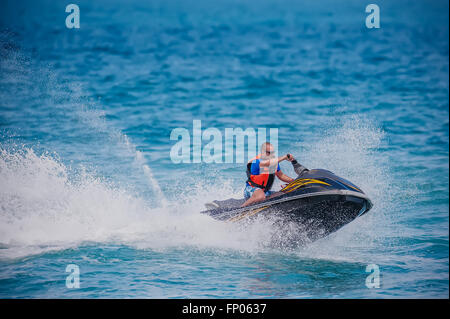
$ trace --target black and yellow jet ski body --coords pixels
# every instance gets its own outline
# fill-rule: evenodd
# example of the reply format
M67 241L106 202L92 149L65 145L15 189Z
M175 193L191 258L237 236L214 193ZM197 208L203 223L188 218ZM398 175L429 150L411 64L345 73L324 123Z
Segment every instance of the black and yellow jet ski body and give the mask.
M296 223L302 225L307 236L311 241L326 236L366 213L372 208L372 202L368 197L359 187L327 170L319 169L306 170L280 191L273 194L264 201L245 207L241 207L245 199L231 199L223 201L215 201L207 205L208 210L203 212L218 220L230 222L238 222L251 220L257 217L262 217Z

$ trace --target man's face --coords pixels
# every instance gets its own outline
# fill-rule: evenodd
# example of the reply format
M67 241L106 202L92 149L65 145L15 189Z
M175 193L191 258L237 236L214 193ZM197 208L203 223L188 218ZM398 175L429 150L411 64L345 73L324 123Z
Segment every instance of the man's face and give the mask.
M274 150L273 146L271 145L267 145L266 144L265 149L263 153L263 157L270 158L271 158L275 157Z

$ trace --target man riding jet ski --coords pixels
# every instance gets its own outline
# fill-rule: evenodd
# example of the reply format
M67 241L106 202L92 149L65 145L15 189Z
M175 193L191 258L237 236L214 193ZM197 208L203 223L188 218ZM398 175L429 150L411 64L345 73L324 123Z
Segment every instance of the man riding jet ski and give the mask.
M275 176L286 183L291 183L294 179L286 175L281 171L279 163L285 160L289 161L296 167L295 165L300 166L292 155L288 154L277 158L274 155L274 149L272 144L266 142L261 145L261 153L247 163L247 177L248 177L244 191L244 197L246 200L242 207L248 206L257 202L265 200L267 195L268 196L274 193L271 189Z
M206 204L208 210L203 212L216 219L229 222L236 222L246 220L253 220L259 217L280 221L292 222L301 226L302 236L306 236L308 240L314 240L332 233L370 210L373 203L359 187L327 170L319 169L308 169L297 162L293 156L289 154L276 158L273 153L273 146L267 142L262 145L261 153L247 163L247 179L244 191L244 199L230 199L222 201L216 201ZM284 160L291 161L298 178L293 179L285 175L278 164ZM274 193L271 189L275 177L287 183L280 191Z

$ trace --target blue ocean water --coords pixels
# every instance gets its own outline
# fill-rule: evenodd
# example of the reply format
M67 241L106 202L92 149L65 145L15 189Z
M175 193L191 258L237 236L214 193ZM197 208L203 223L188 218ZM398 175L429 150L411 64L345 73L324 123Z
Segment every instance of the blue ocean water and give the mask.
M8 1L1 2L0 19L0 298L261 298L448 298L449 288L449 64L448 1L379 1L381 28L366 29L365 1L226 1L77 1L81 16L79 29L66 29L65 1ZM326 168L362 187L375 204L372 211L327 237L298 249L270 245L267 238L289 236L289 229L276 229L263 222L241 226L219 222L199 213L210 200L241 197L246 176L242 164L172 163L170 132L178 126L192 131L193 120L201 120L203 128L278 128L279 151L292 153L308 168ZM80 288L66 288L67 266L74 263L80 270ZM367 288L367 265L380 266L380 288ZM282 170L293 177L292 167L282 163Z

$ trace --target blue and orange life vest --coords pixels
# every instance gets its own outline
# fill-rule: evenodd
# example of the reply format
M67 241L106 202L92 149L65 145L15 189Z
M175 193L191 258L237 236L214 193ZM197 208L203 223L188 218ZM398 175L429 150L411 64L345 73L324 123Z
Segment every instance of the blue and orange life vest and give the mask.
M247 164L247 184L251 186L260 188L266 191L270 190L272 186L274 180L275 174L270 172L269 167L260 167L260 160L261 154L251 159ZM277 170L278 171L281 169L278 163Z

